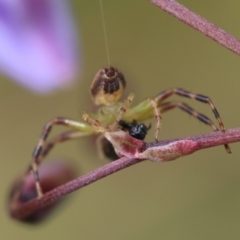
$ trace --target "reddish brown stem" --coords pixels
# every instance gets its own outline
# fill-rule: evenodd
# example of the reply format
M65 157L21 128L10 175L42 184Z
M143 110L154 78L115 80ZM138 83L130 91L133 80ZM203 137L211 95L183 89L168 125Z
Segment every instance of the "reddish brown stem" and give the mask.
M150 2L156 5L173 16L182 21L191 27L199 31L208 37L227 48L228 49L239 55L240 55L240 41L223 30L219 28L202 17L191 11L182 5L177 2L173 0L150 0Z
M31 214L36 211L44 208L60 200L64 196L74 191L90 184L100 179L110 175L118 171L126 168L135 164L143 161L144 160L132 159L124 157L114 162L108 164L102 167L76 179L69 182L48 192L40 199L33 199L28 202L20 204L15 205L11 210L11 216L16 219L20 220L25 218ZM216 146L240 141L240 128L235 129L230 129L224 133L220 132L215 132L202 135L193 136L179 139L167 140L151 143L147 143L146 148L147 149L152 147L161 146L174 142L185 140L190 140L195 141L198 145L198 150ZM11 205L14 206L14 204Z

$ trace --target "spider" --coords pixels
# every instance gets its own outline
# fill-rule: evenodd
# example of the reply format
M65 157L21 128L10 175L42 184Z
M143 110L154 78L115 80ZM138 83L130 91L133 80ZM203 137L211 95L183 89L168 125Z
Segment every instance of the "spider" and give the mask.
M94 103L101 106L96 113L89 113L83 112L82 115L83 122L60 117L55 118L47 123L44 127L41 135L32 155L32 161L28 169L26 174L32 171L34 176L38 198L43 195L40 184L38 172L38 166L53 147L58 143L73 139L94 135L99 135L101 140L104 136L104 132L112 132L119 131L121 129L128 132L138 139L144 139L148 129L144 124L139 124L149 119L156 118L155 135L155 140L157 141L161 123L161 114L171 109L178 108L191 115L200 121L210 126L215 131L220 131L209 118L202 114L196 111L186 104L182 102L164 101L174 94L179 96L196 100L200 102L208 104L212 110L222 132L225 131L224 125L216 108L210 98L206 96L189 92L180 88L174 88L163 91L158 94L153 98L144 100L132 108L129 108L134 97L133 93L129 94L125 101L119 102L121 96L126 85L126 84L123 74L113 67L109 66L99 70L94 79L90 88L90 92ZM73 130L71 131L65 132L49 141L47 141L50 132L55 125L63 125ZM131 128L135 126L143 134L142 136L134 135L137 131ZM231 153L229 146L225 145L227 152Z

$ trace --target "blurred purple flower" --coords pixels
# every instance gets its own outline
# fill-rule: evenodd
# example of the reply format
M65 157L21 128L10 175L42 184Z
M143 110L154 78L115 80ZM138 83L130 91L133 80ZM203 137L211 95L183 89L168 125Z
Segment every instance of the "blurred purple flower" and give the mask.
M77 41L78 40L72 16L67 0L0 0L0 70L8 76L24 86L38 92L48 92L58 88L63 87L71 83L76 76L79 68Z

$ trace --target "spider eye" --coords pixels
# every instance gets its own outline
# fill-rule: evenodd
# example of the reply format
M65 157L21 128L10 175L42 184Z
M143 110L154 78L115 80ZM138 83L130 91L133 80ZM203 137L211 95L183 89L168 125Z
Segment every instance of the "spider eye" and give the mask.
M96 105L106 105L108 106L113 105L118 101L121 96L126 84L123 74L121 73L116 69L112 67L107 67L98 71L96 75L90 88L90 90L93 100Z

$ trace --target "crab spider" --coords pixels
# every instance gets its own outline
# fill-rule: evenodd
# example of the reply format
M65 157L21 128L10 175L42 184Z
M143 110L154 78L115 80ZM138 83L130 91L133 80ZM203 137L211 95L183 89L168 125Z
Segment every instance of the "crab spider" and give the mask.
M134 107L130 107L134 97L134 93L130 93L128 97L122 102L118 102L125 88L126 84L123 74L113 67L107 67L98 71L90 88L91 95L94 103L100 107L96 113L90 113L82 112L82 119L85 121L77 121L62 117L57 117L50 121L45 125L41 135L32 155L32 160L30 166L27 171L26 175L32 170L35 180L38 197L43 196L38 171L38 165L43 161L45 157L55 144L69 140L94 135L98 135L102 137L121 130L121 129L130 133L136 130L131 130L131 126L136 125L139 127L142 122L149 119L156 118L155 135L155 139L157 142L161 123L161 114L171 109L178 108L191 115L200 121L210 126L215 131L220 131L209 118L193 109L183 102L165 102L166 99L175 94L179 96L192 99L209 105L212 110L222 132L225 131L224 125L216 108L209 97L184 90L180 88L174 88L163 91L156 95L155 97L144 100L135 106ZM49 134L55 125L62 125L72 130L63 133L53 139L48 141ZM148 129L144 124L145 127L141 126L140 129L144 135L142 139L144 138ZM229 146L225 145L227 152L231 153ZM123 155L116 148L114 149L118 155Z

